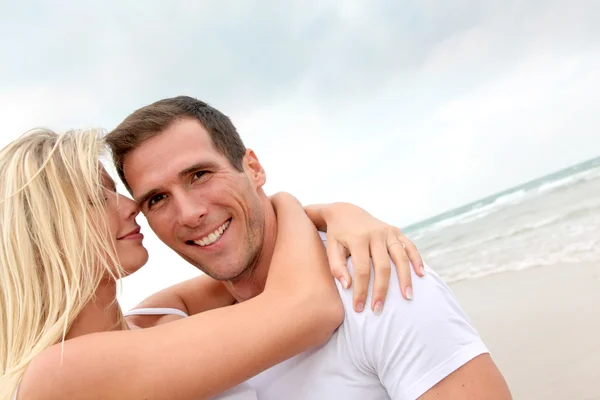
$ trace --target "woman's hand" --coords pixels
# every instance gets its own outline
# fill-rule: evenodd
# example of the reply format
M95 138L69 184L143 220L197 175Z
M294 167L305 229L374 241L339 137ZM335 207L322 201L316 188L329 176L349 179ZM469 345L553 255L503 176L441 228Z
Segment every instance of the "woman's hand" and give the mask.
M419 277L424 275L423 261L415 245L404 236L398 228L387 224L375 218L359 207L346 203L333 203L326 205L312 205L305 208L309 216L318 229L327 232L327 253L332 274L339 280L343 287L348 288L352 285L352 279L347 267L347 256L352 255L354 270L354 308L358 313L364 309L370 278L370 259L372 260L375 273L371 308L376 313L381 312L387 293L390 277L390 257L396 269L402 294L408 300L413 299L410 263Z

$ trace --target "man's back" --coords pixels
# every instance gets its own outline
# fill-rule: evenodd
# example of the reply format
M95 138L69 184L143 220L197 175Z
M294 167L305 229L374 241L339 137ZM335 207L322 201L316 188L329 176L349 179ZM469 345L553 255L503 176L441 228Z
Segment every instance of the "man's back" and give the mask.
M338 286L346 312L346 319L327 344L286 361L266 371L249 381L261 399L359 399L416 399L462 366L477 357L487 353L487 349L447 286L431 269L427 268L425 278L413 277L415 298L412 302L404 300L396 283L395 271L392 267L392 277L385 308L379 317L369 309L357 314L352 307L352 293ZM353 268L349 259L348 267Z

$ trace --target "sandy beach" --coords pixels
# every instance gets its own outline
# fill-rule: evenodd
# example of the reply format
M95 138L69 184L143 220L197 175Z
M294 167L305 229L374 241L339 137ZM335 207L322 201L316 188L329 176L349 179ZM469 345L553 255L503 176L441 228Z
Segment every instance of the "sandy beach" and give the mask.
M465 280L451 284L452 289L487 344L493 357L507 380L515 399L534 400L599 400L600 394L600 265L595 263L546 266L515 272L508 272L471 280Z

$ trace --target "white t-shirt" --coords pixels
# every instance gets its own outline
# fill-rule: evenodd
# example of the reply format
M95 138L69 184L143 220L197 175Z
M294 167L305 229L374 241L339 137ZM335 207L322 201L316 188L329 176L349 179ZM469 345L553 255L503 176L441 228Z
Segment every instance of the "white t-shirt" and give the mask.
M368 298L365 309L361 314L353 310L351 289L345 290L337 283L346 313L344 322L325 345L283 362L247 381L256 391L260 400L322 400L336 399L353 400L381 400L385 399L404 400L416 399L451 373L475 357L488 351L484 344L448 287L436 273L427 266L425 277L419 278L413 273L414 300L408 301L401 296L396 272L392 264L390 285L382 314L376 317L371 309L371 292ZM350 258L347 265L352 272L352 263Z

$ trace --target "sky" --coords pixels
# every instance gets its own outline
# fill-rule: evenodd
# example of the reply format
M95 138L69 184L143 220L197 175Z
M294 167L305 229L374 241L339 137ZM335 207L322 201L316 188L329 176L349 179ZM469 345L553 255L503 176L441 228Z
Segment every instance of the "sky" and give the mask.
M60 131L71 128L100 127L110 130L135 109L164 97L186 94L202 99L230 116L248 147L254 149L267 172L266 192L289 191L305 204L347 200L361 206L386 222L402 227L600 154L600 2L593 0L556 1L470 0L356 1L352 0L226 1L117 1L91 2L44 1L12 2L0 0L0 146L37 125ZM152 260L144 271L126 279L124 301L128 306L145 293L197 273L167 249L145 229ZM159 279L167 264L169 279Z

